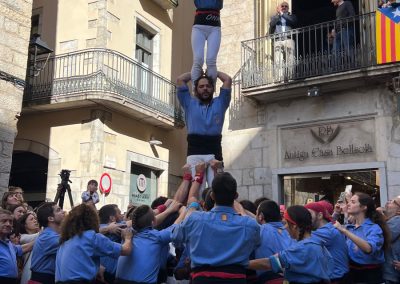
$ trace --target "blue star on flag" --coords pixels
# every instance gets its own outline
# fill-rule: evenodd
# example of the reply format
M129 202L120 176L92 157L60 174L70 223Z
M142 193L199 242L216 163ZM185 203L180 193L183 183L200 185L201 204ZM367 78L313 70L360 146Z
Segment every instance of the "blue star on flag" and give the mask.
M380 11L382 13L396 23L396 24L400 23L400 7L392 8L394 7L389 7L385 8L381 8Z

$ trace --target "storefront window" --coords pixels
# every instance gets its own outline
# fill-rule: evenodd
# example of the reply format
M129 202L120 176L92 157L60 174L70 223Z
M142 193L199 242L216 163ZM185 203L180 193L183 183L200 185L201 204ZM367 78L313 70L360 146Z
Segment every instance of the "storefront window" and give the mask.
M341 193L345 191L346 187L351 190L353 194L356 192L363 192L372 196L375 200L376 204L380 204L380 189L379 170L361 170L359 171L337 172L290 175L283 176L284 200L286 206L296 205L303 205L308 203L325 199L333 204L336 203Z

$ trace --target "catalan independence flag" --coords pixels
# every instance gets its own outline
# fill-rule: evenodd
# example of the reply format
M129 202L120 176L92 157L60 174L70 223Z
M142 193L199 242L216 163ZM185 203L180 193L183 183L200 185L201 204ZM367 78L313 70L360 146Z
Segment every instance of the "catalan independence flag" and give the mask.
M400 61L400 6L394 7L396 8L391 7L379 9L376 13L376 44L377 63L381 64L393 62Z

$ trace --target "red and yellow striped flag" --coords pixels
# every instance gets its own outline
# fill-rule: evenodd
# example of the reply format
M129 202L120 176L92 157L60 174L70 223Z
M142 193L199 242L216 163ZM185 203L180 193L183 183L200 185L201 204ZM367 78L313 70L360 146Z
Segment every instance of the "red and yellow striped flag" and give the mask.
M377 63L380 64L389 63L393 62L400 61L400 21L399 23L400 17L397 10L400 8L395 9L391 8L384 8L376 11L376 45Z

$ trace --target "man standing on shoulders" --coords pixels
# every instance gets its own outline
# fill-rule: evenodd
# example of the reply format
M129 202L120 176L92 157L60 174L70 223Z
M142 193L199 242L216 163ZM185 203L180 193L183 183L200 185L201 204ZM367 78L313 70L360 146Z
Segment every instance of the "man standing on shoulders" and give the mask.
M206 163L207 168L205 177L209 186L211 185L216 169L222 166L222 148L221 144L222 138L222 130L226 111L229 106L231 98L231 87L232 81L231 77L222 72L217 72L217 76L222 82L219 97L213 98L215 90L212 78L203 74L197 81L193 82L195 92L194 97L191 96L187 84L191 79L191 73L184 73L177 78L178 91L177 93L178 99L185 112L185 118L188 135L187 138L188 143L187 158L187 163L191 166L193 178L195 175L195 165L202 162ZM200 190L200 195L205 186L204 181Z
M274 56L275 76L278 81L283 80L288 80L292 75L294 67L295 43L293 35L291 32L291 30L296 28L297 24L297 17L289 12L289 6L288 2L284 1L277 8L277 14L272 17L270 21L269 34L276 36L272 36L274 52Z
M202 212L196 211L189 215L181 224L174 228L172 234L172 238L175 243L185 244L191 258L192 276L192 284L210 284L214 283L223 284L246 284L246 273L245 269L248 265L250 255L260 242L260 230L259 226L255 220L247 216L242 216L237 213L233 207L234 200L238 197L236 180L227 172L216 175L213 181L211 195L215 202L216 206L209 212Z
M313 228L312 237L317 238L323 241L330 254L331 254L334 262L334 266L330 280L332 284L344 284L349 283L348 274L349 271L348 266L348 261L349 263L346 241L344 236L335 228L331 222L333 220L328 210L328 206L333 209L332 205L325 201L307 203L305 206L311 214L312 218L312 226Z
M37 216L40 227L44 228L36 240L32 252L31 270L32 270L31 280L42 283L51 284L55 283L55 263L57 250L59 246L60 236L60 228L62 220L64 219L65 213L55 202L48 202L40 206L37 211Z
M385 262L383 266L383 277L387 284L391 284L400 283L400 195L391 200L385 205L385 209L384 214L388 218L387 225L391 233L391 245L389 249L385 251Z

